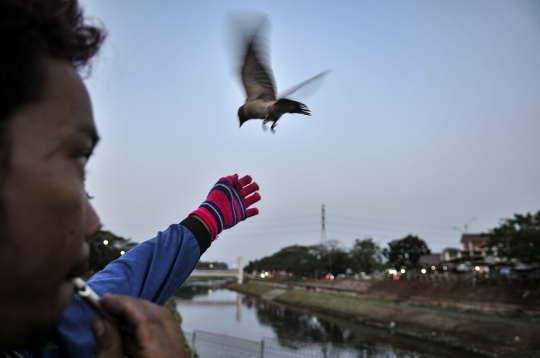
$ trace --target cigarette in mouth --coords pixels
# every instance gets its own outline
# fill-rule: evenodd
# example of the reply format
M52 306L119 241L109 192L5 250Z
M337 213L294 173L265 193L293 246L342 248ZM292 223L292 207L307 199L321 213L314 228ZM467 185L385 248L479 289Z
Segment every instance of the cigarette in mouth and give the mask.
M87 285L85 281L78 277L72 279L72 282L75 287L75 292L81 296L92 308L104 318L109 319L112 323L118 321L112 316L104 310L100 303L100 299L99 295L92 290L89 285Z

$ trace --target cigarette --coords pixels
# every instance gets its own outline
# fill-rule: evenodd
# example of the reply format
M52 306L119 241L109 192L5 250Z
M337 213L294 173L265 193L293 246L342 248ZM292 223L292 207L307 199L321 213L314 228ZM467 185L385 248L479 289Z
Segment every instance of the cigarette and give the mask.
M89 285L87 285L85 281L78 277L71 280L75 288L76 293L80 295L92 308L104 318L112 322L116 322L117 320L107 312L105 311L100 303L100 298L98 294L93 291Z

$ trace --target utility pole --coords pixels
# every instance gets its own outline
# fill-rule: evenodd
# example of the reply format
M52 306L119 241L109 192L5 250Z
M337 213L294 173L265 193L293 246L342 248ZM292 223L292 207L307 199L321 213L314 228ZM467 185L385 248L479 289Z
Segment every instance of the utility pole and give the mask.
M322 220L321 237L321 246L324 245L324 244L326 240L326 236L325 221L325 207L323 203L322 206Z

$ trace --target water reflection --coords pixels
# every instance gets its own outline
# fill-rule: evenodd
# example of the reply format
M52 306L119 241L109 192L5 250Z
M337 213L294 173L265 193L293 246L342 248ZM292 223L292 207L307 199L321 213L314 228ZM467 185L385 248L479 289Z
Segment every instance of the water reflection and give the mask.
M297 352L315 345L348 353L347 356L363 357L430 357L479 357L479 355L460 350L456 350L439 344L394 334L392 331L353 323L333 317L322 315L315 316L299 310L286 307L275 303L241 295L234 292L209 285L205 286L196 285L184 288L177 296L185 298L190 297L195 301L191 304L179 304L179 309L187 325L183 328L188 331L201 330L259 341L263 339L270 344L273 339L276 345L289 348ZM231 310L233 304L221 305L220 302L237 302L235 313ZM217 302L217 305L208 305L208 302Z
M200 281L190 282L183 285L174 295L178 298L188 300L211 300L220 299L220 297L216 297L216 295L222 294L222 299L226 299L230 298L230 293L231 291L220 288L220 285L227 281L225 280L214 280L210 281Z
M315 343L358 352L358 356L375 357L479 357L479 355L461 350L454 349L434 343L395 334L390 330L383 329L356 324L340 319L322 315L323 318L270 302L262 301L252 297L244 297L244 304L249 308L254 307L260 325L270 326L276 334L276 338L282 346L298 347L296 342Z

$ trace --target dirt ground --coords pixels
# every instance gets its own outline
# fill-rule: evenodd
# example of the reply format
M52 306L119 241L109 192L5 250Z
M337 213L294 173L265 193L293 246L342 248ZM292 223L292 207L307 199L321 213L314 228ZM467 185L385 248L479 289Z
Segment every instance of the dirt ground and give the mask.
M489 285L485 284L478 284L473 287L470 283L446 281L440 282L416 281L396 281L384 280L382 281L375 281L369 286L368 291L373 292L382 292L395 294L401 297L408 298L415 296L427 297L437 299L446 300L467 301L497 303L512 304L520 305L529 308L540 307L540 287L536 284L493 284Z

